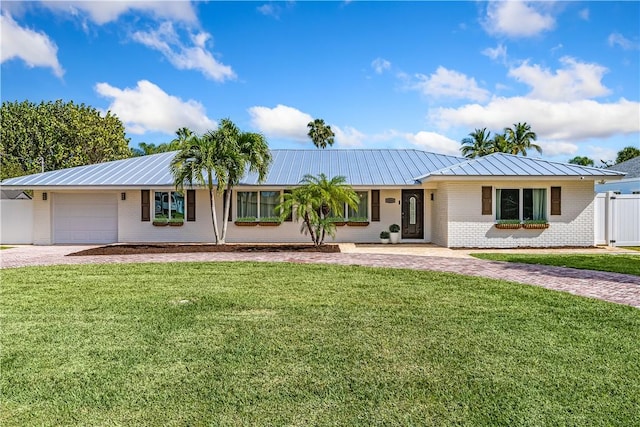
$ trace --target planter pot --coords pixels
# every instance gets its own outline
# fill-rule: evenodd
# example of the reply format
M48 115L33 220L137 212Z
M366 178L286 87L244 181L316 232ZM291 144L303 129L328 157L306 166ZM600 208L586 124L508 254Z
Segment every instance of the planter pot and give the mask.
M549 224L526 224L526 223L522 225L523 228L528 229L545 229L549 228Z
M258 222L242 221L235 221L234 224L238 226L257 226L258 224Z
M521 224L499 224L499 223L494 226L498 229L517 229L521 228Z
M184 223L182 222L171 222L167 224L170 226L183 226Z
M354 226L361 227L368 226L370 222L366 221L350 221L346 223L349 226Z
M384 244L388 244L390 240L391 239L382 239L381 237L380 242L380 243Z
M257 223L261 226L278 226L282 223L279 222L267 221L262 221Z
M158 222L154 221L152 224L154 225L152 226L167 226L170 224L167 222Z
M339 222L333 222L331 223L335 226L345 226L347 223L345 221L341 221Z
M399 243L400 239L400 232L391 232L390 235L390 241L392 244L396 244Z

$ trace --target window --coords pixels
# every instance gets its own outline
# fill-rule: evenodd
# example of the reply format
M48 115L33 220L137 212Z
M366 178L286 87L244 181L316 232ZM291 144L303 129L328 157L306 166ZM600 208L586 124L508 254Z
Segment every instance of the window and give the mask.
M275 209L280 203L280 191L254 191L252 192L237 192L237 217L240 218L246 217L263 218L275 217L279 216Z
M184 195L180 192L169 191L171 192L155 192L154 205L154 219L159 219L163 218L170 219L184 219L185 215L185 206Z
M362 218L368 218L368 192L364 191L357 191L356 193L360 199L360 201L356 209L349 207L347 213L347 218L361 217Z
M260 218L277 217L275 208L280 202L280 193L277 191L260 191Z
M496 189L496 220L546 220L547 216L547 202L546 189Z
M258 217L257 206L258 208L257 201L258 192L237 192L237 217Z
M496 189L496 220L515 220L519 219L519 189Z
M523 189L523 220L546 220L546 189Z

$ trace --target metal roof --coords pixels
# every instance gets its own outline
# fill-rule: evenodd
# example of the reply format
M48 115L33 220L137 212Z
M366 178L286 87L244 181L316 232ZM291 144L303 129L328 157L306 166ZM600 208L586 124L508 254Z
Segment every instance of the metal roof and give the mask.
M583 176L621 178L623 174L615 171L547 161L533 158L498 153L472 160L468 159L416 150L321 150L271 150L273 161L263 185L278 186L296 186L306 174L316 175L322 172L329 177L341 175L346 177L348 184L355 186L402 186L414 184L429 178L453 176L471 177L514 176L522 177ZM3 187L26 189L44 187L173 187L173 180L169 165L176 152L163 153L71 168L8 179L2 182ZM241 185L257 185L257 174L247 174Z
M273 161L263 185L286 186L298 184L305 174L316 175L323 172L329 177L340 175L345 176L349 185L360 186L372 185L381 186L392 186L416 184L415 177L460 163L463 158L414 150L315 150L271 150ZM176 152L164 153L66 169L7 179L1 183L3 187L25 188L36 187L139 187L173 186L173 178L169 169L169 165ZM243 185L257 185L257 174L248 174L242 182Z
M424 180L430 177L462 176L467 177L489 177L493 176L512 177L571 177L575 176L594 177L623 177L623 173L610 170L576 165L549 161L545 160L502 153L496 153L486 156L462 162L452 166L418 176L416 180Z

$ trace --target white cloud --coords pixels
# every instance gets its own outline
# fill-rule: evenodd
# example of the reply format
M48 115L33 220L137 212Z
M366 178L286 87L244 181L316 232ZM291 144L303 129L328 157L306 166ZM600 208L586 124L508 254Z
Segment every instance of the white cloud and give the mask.
M436 153L460 156L460 143L437 133L424 131L420 131L414 134L409 133L404 135L406 140L424 150Z
M471 104L456 108L440 108L430 111L429 117L433 122L442 127L461 126L472 129L478 127L486 127L490 129L499 130L514 123L526 121L542 140L577 141L592 138L603 138L621 134L640 133L640 103L622 99L614 103L601 103L591 100L581 100L562 102L553 102L523 97L513 97L511 98L494 98L487 105Z
M132 39L146 46L159 51L178 69L184 69L197 70L213 80L221 82L230 79L234 79L236 76L232 68L217 61L210 52L206 50L206 43L211 37L209 33L203 32L190 34L192 46L188 46L183 43L170 22L164 22L157 30L148 32L140 31L133 33Z
M617 152L615 149L607 148L600 146L595 146L591 145L587 147L589 148L588 157L594 160L596 166L600 166L602 161L612 163L617 156Z
M252 126L269 137L290 139L302 142L308 142L307 130L307 124L313 120L312 116L295 108L279 104L273 108L261 106L255 106L248 109L251 119Z
M626 38L622 35L618 33L611 33L608 38L608 42L611 47L618 46L625 50L635 50L640 48L640 45Z
M282 10L279 6L273 3L266 3L256 8L258 12L266 16L271 16L277 19L279 19L280 14Z
M484 49L481 53L486 56L493 60L497 60L506 61L507 55L507 48L503 44L499 44L494 48L488 48Z
M386 71L390 69L391 65L392 64L388 61L384 59L379 57L372 61L371 66L377 74L381 74Z
M177 97L168 94L156 85L146 80L140 80L135 88L120 89L112 86L107 83L98 83L95 87L96 92L102 96L112 100L108 109L117 115L124 123L128 132L135 134L157 131L172 135L178 128L185 127L192 129L197 133L202 133L217 126L215 122L207 117L203 105L195 100L184 101Z
M411 88L417 90L430 97L443 97L461 99L468 99L476 101L482 101L488 98L490 92L479 87L474 78L468 77L464 74L453 70L449 70L443 67L438 67L435 73L428 76L421 74L416 74L417 83L412 84Z
M335 142L341 146L350 147L358 147L363 146L365 141L369 137L356 129L348 126L343 128L334 125L330 125L335 135Z
M197 22L197 16L195 11L191 2L187 1L129 1L120 0L116 1L43 1L42 3L47 7L53 10L75 16L87 15L91 21L99 25L115 21L122 15L131 12L142 12L150 14L156 18L191 23Z
M555 25L555 19L550 15L542 13L539 9L542 7L540 3L517 1L493 1L488 4L487 9L487 15L482 25L488 33L508 36L513 37L528 37L535 36L545 31L553 29Z
M585 8L579 11L579 17L584 20L587 21L589 21L590 17L590 10L587 8Z
M30 67L49 67L57 77L63 77L64 71L59 62L57 56L58 49L55 43L44 33L21 27L7 14L3 13L0 17L1 38L0 43L0 62L4 62L15 58L20 58Z
M544 155L548 157L560 156L563 155L568 156L573 155L578 152L579 147L576 144L567 142L559 141L537 141L536 143L541 146Z
M603 75L608 71L605 67L592 63L583 63L569 57L560 58L563 67L554 73L537 65L530 65L526 62L515 68L511 68L508 74L517 80L530 86L532 90L527 96L537 99L546 100L567 101L592 98L609 94L610 92L601 82Z

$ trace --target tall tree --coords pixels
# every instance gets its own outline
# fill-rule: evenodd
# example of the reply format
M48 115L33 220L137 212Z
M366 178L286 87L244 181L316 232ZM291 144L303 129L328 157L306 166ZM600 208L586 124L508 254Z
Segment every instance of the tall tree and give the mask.
M181 191L187 183L191 187L195 184L204 186L208 189L211 215L216 245L225 243L230 204L231 191L227 191L227 197L224 205L222 230L220 230L217 219L215 201L215 193L230 190L238 184L247 171L257 172L258 176L258 182L262 182L266 176L271 161L271 157L266 139L261 134L242 132L228 119L223 119L217 129L208 132L202 137L192 136L182 147L171 162L171 168L176 188Z
M484 156L491 153L492 145L492 141L490 137L491 132L487 131L487 128L477 129L469 134L469 137L464 138L461 143L462 143L461 151L464 157L469 158L474 158Z
M640 149L636 147L630 146L624 148L617 153L616 164L640 156Z
M3 102L0 113L0 149L1 165L0 178L41 172L43 168L47 171L126 158L132 155L122 122L114 115L109 112L103 114L91 106L58 100L54 102L43 102L36 104L28 101L20 102Z
M317 148L325 149L329 144L329 146L333 145L335 135L330 126L325 124L324 119L315 119L307 124L308 130L309 128L308 135L309 137Z
M583 166L594 166L594 161L588 157L582 156L576 156L568 161L568 163Z
M531 142L536 141L537 137L536 133L531 130L531 126L525 122L526 123L520 123L514 124L512 128L508 127L504 129L506 135L506 139L509 145L510 153L515 155L520 154L527 157L527 150L534 149L540 153L542 153L542 148L538 145Z
M291 212L295 212L295 219L303 221L301 232L308 233L314 245L318 246L323 244L326 235L335 237L335 224L327 216L329 212L337 216L343 216L345 204L356 210L360 199L351 186L347 185L345 177L339 176L328 179L326 175L321 174L317 176L308 175L304 176L299 187L284 195L283 201L277 208L283 219Z

